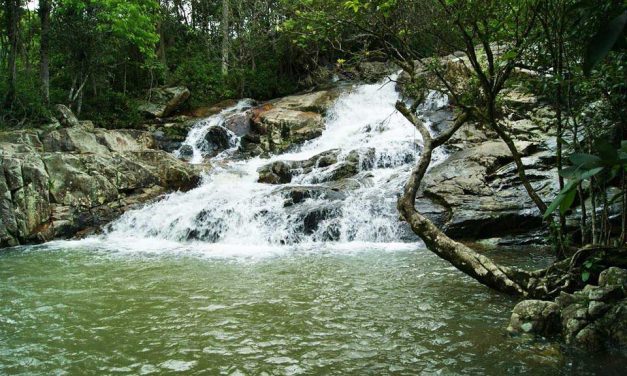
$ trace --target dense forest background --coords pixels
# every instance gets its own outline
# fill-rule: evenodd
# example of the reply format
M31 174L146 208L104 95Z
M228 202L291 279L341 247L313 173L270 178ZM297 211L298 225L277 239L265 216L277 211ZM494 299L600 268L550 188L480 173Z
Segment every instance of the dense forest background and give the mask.
M3 0L1 13L0 66L1 127L23 127L49 124L54 103L69 106L79 117L93 119L100 128L132 127L142 121L136 103L149 98L151 89L163 85L185 85L192 91L192 105L206 105L230 98L270 99L330 81L333 75L343 71L345 78L362 61L391 61L405 71L403 90L408 103L419 104L427 84L417 70L430 70L439 82L437 86L448 94L464 122L472 120L491 127L510 148L525 188L556 234L558 255L567 247L565 214L580 197L582 226L578 242L607 244L625 241L627 219L623 212L620 234L613 235L608 212L591 211L591 227L586 224L585 189L592 195L592 207L608 208L617 201L625 201L625 128L626 111L625 30L627 14L625 1L553 0L544 1L370 0L132 0L43 0L37 1ZM555 112L556 166L560 174L560 193L552 204L542 202L526 179L520 156L500 120L502 89L514 86L523 87L551 105ZM468 57L466 80L431 57L443 56L460 50ZM608 186L622 187L621 194L610 197L606 194ZM408 116L410 109L401 104L399 110ZM560 213L554 224L553 213Z
M464 27L472 28L469 18L483 13L488 16L480 26L500 30L493 36L505 43L515 35L514 23L532 22L534 28L525 38L534 43L537 54L528 64L559 71L554 80L544 85L561 85L560 80L573 80L580 69L585 47L599 29L621 14L625 9L624 1L592 1L554 0L541 2L505 1L305 0L43 0L39 1L3 0L0 46L1 74L0 90L3 105L0 117L4 126L46 121L49 103L68 103L76 113L103 122L103 126L127 125L139 120L133 100L147 96L149 88L166 84L188 85L196 102L209 103L228 98L245 97L264 99L280 96L310 85L317 78L329 78L324 70L365 60L384 60L450 53L463 47L463 37L454 22L465 22ZM625 82L621 55L608 60L604 75L579 84L587 91L608 91ZM537 3L537 11L527 20L511 18L528 4ZM495 17L488 26L490 12L503 12L501 20ZM482 30L468 30L477 38Z

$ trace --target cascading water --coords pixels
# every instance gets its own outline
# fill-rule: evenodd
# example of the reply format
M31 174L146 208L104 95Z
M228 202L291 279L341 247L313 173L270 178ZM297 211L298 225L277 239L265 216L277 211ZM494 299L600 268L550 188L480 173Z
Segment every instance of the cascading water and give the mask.
M290 245L324 245L345 246L373 243L386 247L414 247L417 240L398 219L396 201L420 150L420 137L409 122L394 108L399 96L392 81L383 84L359 85L343 93L328 112L326 118L326 129L319 138L309 141L296 150L267 158L258 157L244 161L228 161L207 174L198 188L185 193L174 193L157 202L127 213L110 225L104 235L86 240L110 248L129 250L163 248L212 250L219 254L223 250L256 253L263 249L276 251ZM294 163L313 159L324 153L332 153L338 162L325 166L316 164L295 176L290 184L276 185L258 183L258 168L279 161ZM203 141L209 127L222 125L226 116L250 108L250 102L242 101L235 106L198 123L190 132L185 144L193 147L193 164L203 160ZM357 163L359 170L352 178L335 181L329 178L350 160ZM421 111L431 111L446 105L446 98L431 93ZM443 158L441 154L435 157L435 162Z
M239 138L234 134L223 127L223 125L228 116L248 110L252 107L253 101L249 99L245 99L240 101L234 106L228 108L215 115L198 122L191 128L185 140L182 145L174 154L178 157L182 157L182 149L186 148L191 151L189 162L193 164L197 164L203 162L205 153L210 149L206 136L211 129L217 127L222 128L229 138L228 147L224 154L227 155L232 151L236 150L239 146Z

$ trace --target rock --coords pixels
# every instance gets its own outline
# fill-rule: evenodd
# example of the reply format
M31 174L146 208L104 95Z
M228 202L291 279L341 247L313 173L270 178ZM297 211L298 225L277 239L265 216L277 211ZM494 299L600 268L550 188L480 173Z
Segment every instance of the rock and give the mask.
M291 186L282 188L278 191L285 196L285 200L284 206L290 206L301 203L308 199L317 199L329 201L334 201L343 200L347 197L344 193L322 186Z
M203 151L207 157L212 157L230 148L231 146L231 136L226 128L219 126L213 126L208 129L205 138L207 149Z
M323 169L329 172L338 166L334 166L337 162L340 150L336 149L332 149L316 155L307 160L295 161L277 161L261 167L259 170L260 176L259 182L274 184L285 184L291 182L293 176L310 173L315 168ZM332 180L333 179L326 178L316 182ZM324 170L321 174L324 176Z
M610 301L622 298L624 294L622 286L618 285L607 285L605 286L596 288L589 292L588 297L590 300L603 301Z
M93 132L99 144L104 145L110 152L120 152L139 151L145 148L137 142L135 137L128 133L119 132L114 130L93 129Z
M190 145L183 145L179 150L179 157L183 160L188 161L192 159L193 155L193 147Z
M326 91L319 91L300 95L288 96L274 102L272 107L307 112L316 112L314 113L324 114L331 106L339 94L335 91L330 90Z
M185 87L168 87L164 88L156 88L151 90L149 102L145 102L139 106L138 110L148 116L156 118L162 118L170 116L175 111L181 107L191 95L189 90Z
M335 181L351 177L355 175L359 172L359 168L356 163L348 162L340 162L330 167L329 170L324 172L321 176L317 182Z
M375 165L375 149L370 147L364 148L357 149L350 151L346 157L346 161L354 164L358 166L362 170L371 170Z
M100 226L113 219L132 206L151 199L169 190L193 188L199 181L200 171L178 160L168 153L145 148L150 142L144 131L128 132L95 129L90 131L82 125L78 127L58 129L43 135L43 143L35 133L22 132L0 133L0 143L3 147L0 156L0 247L43 242L58 237L69 237L93 227ZM138 136L137 141L132 135Z
M623 288L627 287L627 270L616 267L610 267L600 273L599 278L599 286L605 287L608 286L622 286Z
M64 127L70 128L75 127L79 127L80 123L77 118L74 114L67 106L61 104L55 105L55 113L61 125Z
M43 151L43 145L37 133L32 130L15 130L17 131L0 132L0 154L8 154L8 155L17 153L38 152Z
M238 113L230 116L225 119L223 126L237 136L242 137L250 133L251 131L252 111L247 111L242 113Z
M292 176L291 169L291 165L285 162L279 161L264 166L258 170L259 175L258 182L262 183L271 184L286 184L291 182Z
M524 300L516 305L513 311L508 328L509 333L531 333L546 336L550 336L559 333L560 327L560 315L559 306L553 302L537 300Z
M251 112L251 127L243 143L243 148L249 152L255 150L256 146L250 145L256 143L263 152L283 152L291 147L320 136L325 127L323 115L330 106L337 95L336 91L320 91L312 93L286 97L279 100L269 102L261 106L254 108Z
M363 62L357 65L358 75L359 79L368 83L374 83L378 82L382 80L388 76L396 72L399 69L395 65L387 62Z
M87 153L92 153L97 154L108 153L109 149L104 145L99 142L94 133L80 126L76 127L70 128L65 128L53 131L45 135L43 139L43 144L45 152L64 152Z
M607 311L610 307L608 304L602 302L596 301L590 301L587 314L591 317L596 317Z
M256 124L256 128L262 136L261 145L265 150L273 152L282 152L293 146L320 136L325 128L323 119L320 114L312 112L306 112L280 108L273 108L260 114L253 120Z
M417 200L423 208L430 201L448 212L443 228L448 235L457 238L481 239L514 235L542 227L542 216L528 196L518 178L516 169L511 160L511 155L506 145L499 141L486 141L453 153L447 160L432 168L423 181ZM526 173L541 197L548 203L558 190L556 186L557 174L553 169L546 172L542 158L523 160L528 169ZM536 144L531 142L517 141L517 146L521 153L536 156L533 151ZM438 214L439 220L444 216Z
M288 212L292 222L299 228L299 233L303 233L305 235L311 235L320 230L323 223L336 217L340 214L340 210L333 202L323 201L314 201L309 202L309 201L289 207ZM333 239L335 234L330 232L325 235L325 240L336 240L338 239Z

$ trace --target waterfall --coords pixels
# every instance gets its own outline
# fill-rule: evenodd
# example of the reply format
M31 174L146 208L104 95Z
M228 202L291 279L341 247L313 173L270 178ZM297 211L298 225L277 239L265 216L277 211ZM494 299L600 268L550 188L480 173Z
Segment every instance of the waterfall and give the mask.
M414 128L394 107L400 97L392 80L384 83L355 86L345 91L327 112L325 130L320 137L307 142L297 149L267 158L258 157L242 161L225 159L205 176L200 186L190 191L172 193L159 201L128 212L108 226L104 235L86 240L104 247L129 250L146 249L201 249L214 251L245 252L279 251L288 247L315 247L332 245L342 247L361 246L374 243L391 247L414 247L418 240L398 218L396 201L420 151L421 138ZM288 184L276 185L257 183L259 167L278 161L303 161L325 152L332 152L337 159L337 164L322 167L318 166L304 170ZM192 128L184 144L193 147L192 164L202 161L204 135L209 127L221 125L227 115L251 108L251 101L241 101L237 105L200 122ZM360 171L352 178L339 181L329 181L337 166L350 159L358 162ZM419 112L432 111L447 105L446 97L431 92ZM232 149L237 147L237 137L233 137ZM444 154L437 154L434 162L444 158Z

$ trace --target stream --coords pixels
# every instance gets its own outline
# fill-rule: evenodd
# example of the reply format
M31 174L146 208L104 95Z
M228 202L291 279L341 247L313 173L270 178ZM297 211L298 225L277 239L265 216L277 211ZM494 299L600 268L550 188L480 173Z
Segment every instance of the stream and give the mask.
M358 85L345 91L326 114L326 130L318 137L293 150L267 158L231 159L241 141L231 136L231 147L213 159L214 167L199 187L185 193L176 193L125 214L106 228L103 234L76 241L58 241L39 246L14 248L0 253L0 374L57 375L97 374L282 375L314 374L403 375L429 374L464 375L500 374L566 375L621 374L626 361L621 356L577 354L555 341L509 336L505 330L515 300L480 285L428 251L399 219L394 205L420 149L420 135L393 107L399 96L393 84ZM338 162L329 166L318 164L303 170L287 185L258 184L258 168L279 161L304 161L332 151ZM220 126L229 115L249 109L250 101L242 101L236 105L194 126L184 144L193 148L192 163L201 163L207 146L203 139L210 127ZM512 250L493 255L502 262L532 268L544 266L549 260L541 254ZM359 159L360 172L340 186L329 178L343 162ZM428 123L428 114L446 107L447 99L433 93L419 111ZM298 205L285 201L294 190L312 192ZM435 165L447 158L442 150L435 157Z

